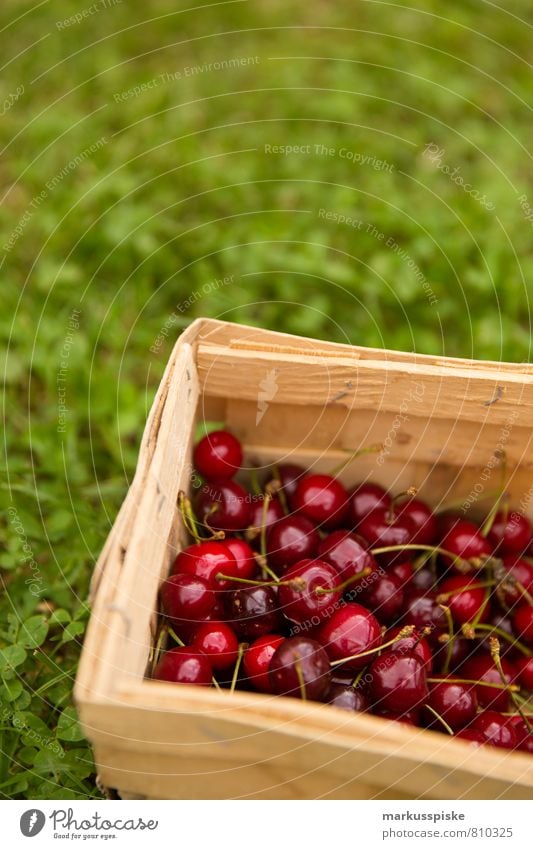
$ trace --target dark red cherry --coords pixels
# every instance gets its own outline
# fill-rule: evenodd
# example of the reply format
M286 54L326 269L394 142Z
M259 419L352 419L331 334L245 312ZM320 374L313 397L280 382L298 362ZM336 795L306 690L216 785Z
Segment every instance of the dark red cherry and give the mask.
M515 659L513 663L517 674L517 679L520 686L529 691L533 691L533 656L525 657L527 656L520 656Z
M156 666L153 677L159 680L169 681L175 683L180 683L210 686L212 682L212 667L209 658L196 649L189 647L177 647L171 649L164 654Z
M267 551L268 563L272 568L280 570L303 559L312 558L316 553L320 539L318 532L312 522L301 515L291 515L280 520L267 533Z
M436 579L433 568L416 568L413 573L410 590L419 591L427 591L436 589Z
M373 660L369 667L368 674L370 679L369 688L374 702L380 710L389 710L399 714L419 707L427 700L428 690L424 665L421 659L415 655L386 650L380 657Z
M514 630L519 639L533 644L533 606L525 604L523 604L514 611L512 619Z
M363 712L369 709L368 701L360 690L349 686L333 683L328 691L326 699L327 703L339 708L351 711Z
M286 639L282 636L273 634L267 634L258 638L246 649L243 659L243 663L246 674L253 685L259 692L270 693L271 689L269 673L270 662L277 648Z
M235 633L227 623L214 621L200 624L195 630L193 646L210 658L213 670L224 670L233 665L237 659L239 647L238 639Z
M333 613L343 593L337 589L339 582L339 577L334 567L320 560L304 559L288 568L283 577L283 582L279 587L279 597L280 605L285 616L291 621L300 624L318 625L322 619L326 618Z
M420 725L420 714L418 710L411 710L400 713L378 708L380 707L376 707L372 710L375 715L388 720L398 722L416 727Z
M351 526L356 528L362 518L378 507L388 509L391 503L391 497L381 486L371 483L364 483L355 488L349 497L349 505L348 518Z
M481 733L489 744L501 748L512 749L516 747L518 742L517 734L512 725L509 724L508 719L509 718L494 710L485 710L477 715L472 722L470 728Z
M366 549L364 540L356 535L344 530L337 530L325 537L318 545L318 557L336 568L342 582L357 575L365 569L377 570L377 564L375 558Z
M196 575L190 574L174 574L164 581L160 589L160 594L163 610L166 615L175 619L191 623L201 620L212 612L215 606L216 598L215 592L206 580Z
M446 679L430 685L428 703L453 730L459 729L469 724L476 714L477 710L477 700L475 692L470 685L455 681L452 676ZM431 727L441 727L441 723L432 715L428 719Z
M523 594L514 582L518 582L523 588L531 594L533 594L533 565L528 561L513 554L514 555L506 555L502 558L505 570L511 579L505 582L502 586L503 595L505 603L510 607L514 605L523 598Z
M224 540L224 544L234 556L236 563L236 568L230 574L237 577L248 579L252 578L258 569L253 550L249 544L245 540L235 537L229 537ZM229 585L228 581L225 585Z
M224 602L228 621L241 639L254 639L265 634L275 631L279 621L278 610L278 602L275 590L270 586L250 586L224 592Z
M463 665L461 671L461 677L481 682L475 688L478 701L480 706L495 711L508 711L510 704L510 699L508 690L486 686L482 683L502 685L502 680L490 654L480 653L468 659ZM516 676L516 669L503 657L501 663L506 682L510 685Z
M251 507L250 496L242 486L233 480L220 480L216 481L210 481L203 486L196 497L196 514L200 522L211 528L228 532L244 531L250 525Z
M431 630L427 637L428 641L431 645L438 644L438 640L440 635L447 633L448 627L446 616L439 604L435 592L415 590L408 593L406 599L404 606L404 613L403 620L405 624L414 624L418 630L428 626Z
M258 536L260 531L263 527L269 529L285 516L281 503L277 498L270 499L265 511L264 499L255 500L251 502L250 521L249 533L255 530Z
M310 474L299 480L293 499L293 507L312 521L326 529L332 529L340 526L346 515L348 507L348 494L343 485L336 479L329 475L319 474Z
M476 585L480 583L471 577L455 575L441 582L438 589L437 598L443 604L449 607L453 618L456 623L463 624L470 623L475 619L479 622L486 622L490 613L490 603L487 599L487 590Z
M402 637L393 644L393 650L398 653L413 653L421 659L428 674L432 671L433 663L433 656L432 651L425 637L421 637L416 631L407 637ZM398 626L389 629L383 637L383 642L388 642L396 637L401 632L402 628Z
M478 526L467 520L460 520L452 526L445 535L441 543L441 547L465 561L475 560L474 566L482 564L492 551L491 545L482 535ZM446 556L442 558L447 566L456 569L455 561L451 558Z
M455 513L445 512L436 514L437 528L437 539L441 541L449 531L463 519Z
M223 430L210 432L200 440L194 450L194 466L203 477L209 480L231 478L242 465L243 455L241 444L231 433Z
M401 518L407 515L416 529L412 542L423 545L433 545L436 541L438 537L438 528L437 521L433 512L429 506L422 500L415 498L409 498L405 500L401 500L395 504L395 512Z
M435 667L439 672L443 672L447 670L452 672L457 670L466 659L468 657L472 655L473 647L472 641L455 635L452 640L450 652L450 659L448 664L448 642L439 642L434 652Z
M377 574L366 579L361 595L362 602L370 609L381 623L389 624L396 620L404 604L404 593L399 578L392 573L385 574L378 578Z
M229 586L228 582L222 582L215 580L218 572L234 576L238 575L238 568L235 558L225 543L213 541L192 544L178 554L174 562L172 570L173 574L182 573L199 576L211 586L218 589Z
M328 657L322 646L315 640L298 636L285 639L277 648L271 660L269 673L272 692L279 695L286 695L302 699L321 700L328 691L330 684L330 666Z
M470 728L466 728L455 732L454 739L458 739L468 743L472 746L477 747L477 746L486 745L488 741L484 735L480 732Z
M391 508L376 508L360 520L357 530L369 544L371 549L393 546L402 546L410 544L416 532L416 527L408 516L397 516ZM392 552L377 555L377 560L385 566L391 566L405 560L405 552L399 550Z
M523 515L515 511L500 511L496 515L493 523L487 537L489 541L498 555L513 554L522 554L528 547L533 539L533 527L527 518Z
M339 660L378 648L382 644L381 628L377 619L368 609L358 604L349 603L335 611L329 620L319 630L317 636L332 661ZM367 655L361 658L355 658L342 665L343 669L356 670L368 664L373 655Z
M273 476L269 482L270 485L275 481L279 482L283 494L290 505L298 484L301 479L307 474L306 470L302 467L296 464L287 463L285 464L280 464L275 467Z
M392 566L391 573L395 575L399 578L403 590L406 590L410 586L413 580L415 571L411 561L405 560ZM423 588L430 588L427 586Z

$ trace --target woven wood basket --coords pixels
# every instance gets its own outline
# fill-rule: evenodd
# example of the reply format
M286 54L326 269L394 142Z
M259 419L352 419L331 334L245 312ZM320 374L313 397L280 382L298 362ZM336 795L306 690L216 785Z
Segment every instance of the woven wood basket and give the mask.
M499 485L498 463L505 454L511 504L533 516L533 367L424 356L326 343L202 318L193 323L176 344L154 402L143 437L136 475L97 564L92 585L94 606L75 687L75 697L84 729L94 748L101 781L125 798L246 798L250 799L371 798L530 798L533 786L533 760L524 754L470 746L441 734L309 702L242 692L231 693L152 681L145 678L155 628L158 588L185 537L176 506L178 490L189 490L195 424L203 419L222 421L244 442L248 461L269 464L282 458L328 472L356 446L383 442L383 453L358 457L342 474L347 485L367 477L399 491L414 484L433 505L465 498L475 516L477 496Z

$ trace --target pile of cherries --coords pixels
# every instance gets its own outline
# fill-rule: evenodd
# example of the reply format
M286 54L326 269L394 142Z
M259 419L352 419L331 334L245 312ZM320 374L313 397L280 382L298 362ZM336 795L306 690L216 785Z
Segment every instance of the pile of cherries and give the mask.
M180 492L180 508L187 529L195 541L178 553L170 574L160 588L161 624L152 666L154 679L230 689L238 688L326 703L350 711L362 711L415 726L438 730L469 742L533 752L533 529L525 515L509 509L502 494L481 526L452 512L435 513L411 490L394 498L380 486L366 481L349 492L334 475L316 474L293 464L275 465L261 488L254 474L252 493L233 478L242 469L243 455L240 443L230 432L218 430L203 437L194 449L194 466L204 482L192 503ZM174 645L162 653L163 643Z

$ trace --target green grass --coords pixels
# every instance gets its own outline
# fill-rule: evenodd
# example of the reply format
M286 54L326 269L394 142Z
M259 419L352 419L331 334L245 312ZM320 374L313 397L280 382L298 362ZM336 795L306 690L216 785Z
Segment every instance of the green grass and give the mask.
M40 4L4 0L0 12L4 69L0 84L1 266L3 306L0 316L5 377L5 473L0 490L3 588L0 619L1 722L0 795L19 798L84 798L96 795L91 755L71 712L71 689L87 615L87 593L91 570L133 474L144 419L176 335L196 316L207 315L351 343L482 358L530 361L531 224L522 194L533 207L529 51L533 21L527 0L508 0L505 11L483 0L343 3L279 0L224 3L179 13L171 0L118 4L68 26L56 24L92 4L64 0ZM246 65L189 73L184 69L250 56ZM286 155L265 152L265 145L309 145L309 151ZM465 178L475 197L454 182L444 166ZM429 144L441 149L440 167L423 152ZM151 350L165 322L170 331L155 353ZM65 404L64 431L58 430L58 402ZM136 97L122 93L155 80ZM356 226L337 223L340 214L358 221ZM212 280L232 279L218 288ZM340 153L353 151L355 163Z

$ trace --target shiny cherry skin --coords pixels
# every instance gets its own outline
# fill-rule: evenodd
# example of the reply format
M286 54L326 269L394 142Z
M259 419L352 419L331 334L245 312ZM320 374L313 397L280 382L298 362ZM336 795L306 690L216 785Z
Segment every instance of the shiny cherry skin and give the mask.
M210 686L212 682L212 666L209 658L196 649L189 647L177 647L171 649L164 654L156 666L153 677L158 680L180 683L206 686Z
M343 485L336 479L329 475L319 474L308 474L298 482L292 501L293 508L324 529L333 529L340 526L347 513L348 507L348 494Z
M267 556L269 565L274 569L281 570L296 563L301 560L314 557L319 546L320 538L315 526L309 519L301 515L295 514L281 519L267 532Z
M279 603L274 588L266 585L242 587L224 593L224 603L227 621L241 639L255 639L265 634L275 631L279 621Z
M258 537L260 530L264 527L268 529L285 516L281 503L277 498L270 499L265 512L264 499L253 500L251 504L250 517L250 527L248 533L256 531Z
M533 606L531 605L524 604L516 608L512 616L513 628L519 639L528 643L533 643Z
M496 515L487 537L489 541L498 555L521 554L525 552L533 539L533 527L525 516L515 511L500 511Z
M395 621L403 608L404 600L404 593L399 578L391 572L375 579L371 580L372 576L366 579L366 585L361 594L361 599L366 606L371 609L378 620L384 624L390 624Z
M473 560L482 562L491 555L492 551L491 545L482 535L478 526L471 522L463 519L455 523L448 531L443 538L440 546L465 561ZM456 570L455 561L445 555L442 559L446 566Z
M349 522L352 527L356 528L361 520L373 510L379 508L389 509L391 502L391 498L387 491L377 484L368 482L360 485L353 490L349 497L349 505L348 516Z
M349 686L333 683L330 687L325 700L327 703L344 710L362 712L367 711L369 707L368 701L360 690Z
M193 646L210 658L213 669L219 671L225 670L234 665L238 657L239 643L236 635L232 628L225 622L214 621L200 624L194 631Z
M285 617L291 621L300 624L307 623L318 625L322 619L327 618L334 610L341 598L342 592L337 589L339 582L339 577L334 567L320 560L304 559L289 567L283 576L283 580L279 587L279 602Z
M265 693L272 693L271 688L269 670L271 660L278 646L284 641L285 637L275 634L266 634L256 639L246 650L243 657L243 663L246 674L256 690Z
M461 740L469 744L474 747L477 747L483 745L487 745L488 742L486 738L482 733L471 728L464 728L454 733L453 738Z
M485 738L488 744L499 748L514 749L518 743L518 738L514 727L508 721L509 718L494 710L485 710L477 715L473 720L470 726L471 729L480 732Z
M171 618L192 623L202 620L213 611L217 598L215 592L206 580L196 575L190 574L174 574L164 581L160 589L161 602L164 613Z
M172 570L173 574L183 573L197 576L203 579L212 587L220 589L230 586L229 582L217 581L216 574L221 573L233 576L238 575L238 566L234 556L225 543L214 541L209 541L191 544L177 555Z
M285 695L303 699L316 700L321 700L329 690L331 677L329 659L323 647L315 640L298 636L285 639L277 648L271 660L269 669L270 683L272 692L279 695Z
M399 516L389 508L376 508L360 520L357 530L369 544L371 549L393 546L402 546L410 544L416 532L416 528L409 516ZM392 552L376 555L379 562L388 567L405 560L405 552L400 550Z
M210 433L203 437L195 446L193 458L195 468L207 480L232 478L237 471L242 465L243 456L242 447L238 439L227 431L219 430Z
M251 509L250 496L242 486L233 480L218 480L206 482L197 495L195 504L196 514L199 521L213 529L228 532L244 531L250 525Z
M370 679L369 688L374 704L381 710L389 710L396 713L403 713L419 707L426 702L428 695L428 689L424 664L417 655L387 651L370 663L368 674Z
M398 563L392 566L391 573L395 575L399 578L402 587L405 591L411 585L414 577L415 570L411 561L406 560Z
M377 619L367 608L355 603L349 603L335 611L329 620L323 624L317 633L318 639L324 647L330 659L334 661L349 657L378 648L382 644L381 627ZM355 658L342 665L342 669L354 671L367 665L373 655L366 655L360 658Z
M461 677L491 684L503 684L502 680L490 654L481 652L466 660L461 669ZM481 683L475 686L476 695L480 706L484 708L489 708L494 711L506 712L510 708L510 698L507 690L485 686ZM501 663L506 682L510 685L516 676L516 669L503 657Z
M433 654L428 642L415 631L409 636L403 637L395 642L391 648L398 653L413 653L419 657L423 663L427 674L431 673L433 666ZM402 629L399 625L388 630L383 637L383 642L388 642L398 636Z
M431 591L436 589L436 578L432 568L418 568L414 570L410 588L409 589L413 591Z
M428 591L414 590L407 594L404 606L404 613L403 620L404 624L413 624L420 630L425 627L431 628L431 632L428 634L427 639L430 645L438 644L438 638L448 630L447 620L444 612L437 602L437 597L434 592Z
M434 545L438 537L438 524L434 514L430 507L422 500L415 498L410 498L405 500L401 500L395 504L395 511L400 518L408 516L416 530L411 542L423 545Z
M533 656L525 657L527 656L519 656L513 661L513 665L515 668L517 676L517 680L520 686L529 691L533 692Z
M459 624L471 623L475 618L480 622L486 622L490 614L490 603L487 599L487 591L475 585L480 582L467 576L455 575L441 582L437 594L437 600L442 599L442 604L448 606L455 622Z
M373 572L378 569L375 558L366 548L363 539L345 530L336 530L321 540L318 546L318 557L336 568L339 575L340 581L345 581L357 575L367 568Z
M249 579L253 578L257 570L257 564L255 559L254 552L250 545L245 540L235 537L229 537L224 540L224 544L235 558L236 566L230 573L235 577ZM225 582L224 586L229 586L230 582Z
M430 685L428 703L447 723L453 730L457 730L468 725L476 715L478 703L475 692L470 685L456 681L450 675L447 679ZM436 727L442 724L432 715L428 719L431 727Z
M502 557L505 570L509 575L511 580L502 586L505 604L506 603L510 608L522 599L523 595L513 581L517 582L526 590L533 595L533 565L526 560L515 555L506 555Z

